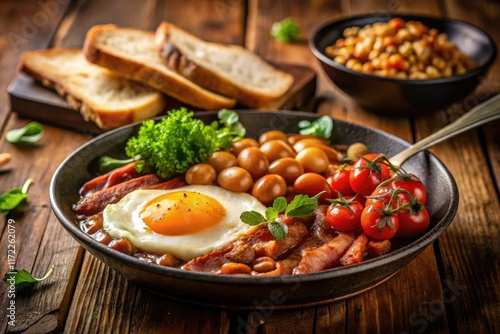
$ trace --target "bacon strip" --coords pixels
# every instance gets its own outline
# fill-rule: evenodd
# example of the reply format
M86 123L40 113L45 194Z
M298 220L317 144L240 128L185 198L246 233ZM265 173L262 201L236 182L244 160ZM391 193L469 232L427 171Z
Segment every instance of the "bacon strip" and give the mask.
M313 250L305 250L302 255L302 259L297 267L293 270L293 274L303 274L321 271L332 267L348 249L355 239L355 235L348 233L341 233L329 242Z
M389 240L384 240L380 241L376 240L371 240L367 243L367 247L366 250L369 255L373 257L375 257L383 255L387 253L391 248L391 241Z
M301 221L294 221L288 225L288 233L285 239L278 243L269 231L266 226L259 225L248 234L242 237L225 248L219 249L207 254L194 259L185 264L182 269L186 270L215 273L219 273L222 265L237 260L234 255L240 253L239 247L243 247L243 245L251 245L254 251L253 254L244 250L240 250L245 252L244 262L248 263L257 257L268 256L276 260L280 257L292 251L303 239L308 233L307 227Z
M365 233L361 233L354 241L344 255L340 258L339 262L344 266L360 263L363 259L366 247L369 240Z
M109 204L116 203L128 193L134 190L148 187L159 183L163 180L155 174L150 174L135 178L129 180L104 189L91 194L88 196L81 199L73 208L76 213L80 215L90 216L100 212Z
M80 190L80 196L85 197L90 195L100 190L102 190L128 180L139 176L135 169L137 162L133 162L120 167L115 169L107 173L97 177L85 183Z
M315 219L311 227L311 233L313 234L325 243L326 243L333 239L334 237L332 234L333 231L327 220L326 216L328 207L328 205L320 205L314 210Z

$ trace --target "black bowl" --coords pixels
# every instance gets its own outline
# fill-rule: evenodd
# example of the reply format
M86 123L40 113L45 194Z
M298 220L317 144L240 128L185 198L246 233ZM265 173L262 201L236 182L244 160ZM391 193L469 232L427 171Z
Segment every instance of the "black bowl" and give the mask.
M351 17L327 23L317 29L312 35L309 42L310 47L313 53L320 62L326 74L337 87L350 96L361 106L369 110L385 116L422 116L448 106L462 99L472 92L480 84L496 57L497 53L496 45L490 36L478 28L468 23L456 20L420 16L380 13ZM419 21L431 28L435 28L441 33L448 34L448 39L454 43L467 55L477 62L478 67L464 74L452 77L424 80L406 80L382 77L352 70L334 61L323 53L326 47L335 43L338 38L342 37L345 28L389 21L392 17L399 17L406 21L413 20Z
M147 263L114 250L92 239L79 228L78 220L71 206L79 200L78 192L82 184L96 175L94 160L103 155L122 157L126 141L137 133L139 123L106 133L88 142L69 156L56 171L50 184L50 199L53 211L66 230L93 255L124 276L151 291L172 298L202 305L233 308L288 308L326 303L360 293L385 281L406 265L436 239L451 223L456 212L458 203L458 191L453 177L442 163L433 155L427 152L422 152L410 159L402 166L408 171L420 176L428 188L428 208L431 218L431 227L425 234L406 245L383 256L359 264L306 275L289 275L278 277L249 277L216 275L191 272ZM391 156L409 146L408 142L386 133L335 119L333 141L342 145L360 141L366 143L372 152L383 152ZM255 138L268 129L277 129L292 133L298 132L298 122L303 119L313 121L318 115L301 112L286 112L240 111L240 119L247 129L248 135ZM207 123L217 119L216 112L200 112L195 115Z

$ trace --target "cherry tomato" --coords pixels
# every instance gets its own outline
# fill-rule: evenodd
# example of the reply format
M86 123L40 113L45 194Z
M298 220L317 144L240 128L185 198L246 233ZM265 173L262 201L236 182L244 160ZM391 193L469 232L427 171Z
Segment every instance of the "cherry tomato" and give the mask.
M296 179L293 185L293 190L295 194L304 194L310 197L312 197L323 191L325 192L319 197L319 202L326 203L326 198L332 198L332 191L325 178L319 174L313 173L304 173Z
M361 215L361 226L366 235L371 238L377 240L386 240L392 238L398 230L399 224L399 219L397 214L384 214L383 210L386 204L381 201L377 201L369 205L365 206Z
M425 185L421 182L419 178L414 175L410 174L392 182L388 185L394 189L398 189L398 188L407 190L410 193L421 203L424 204L426 203L426 190Z
M348 201L350 202L344 200L343 202L335 202L331 204L328 208L326 216L329 224L336 230L342 232L347 232L354 231L360 228L360 222L361 214L363 210L363 206L359 202L355 201Z
M410 212L409 210L405 210L398 213L399 224L398 235L405 237L413 237L421 234L427 230L429 226L430 222L430 218L427 210L423 205L419 211L415 212Z
M334 174L328 177L327 180L328 184L329 184L335 198L339 196L336 195L337 190L342 196L354 195L355 193L350 184L349 179L350 172L350 168L345 168L340 170Z
M380 154L375 154L367 154L359 158L353 166L353 168L350 172L350 184L352 188L356 193L367 196L371 194L380 183L390 178L391 170L384 162L384 157Z

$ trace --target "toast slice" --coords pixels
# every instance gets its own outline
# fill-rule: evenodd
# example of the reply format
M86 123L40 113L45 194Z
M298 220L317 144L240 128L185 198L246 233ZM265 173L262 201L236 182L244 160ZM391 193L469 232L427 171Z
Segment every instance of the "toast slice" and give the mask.
M64 98L73 109L80 111L85 120L94 122L102 129L110 129L153 117L161 113L165 106L165 99L162 94L147 87L113 75L105 69L93 64L89 63L79 49L72 49L57 48L26 52L21 55L20 59L19 70L31 76L44 85L57 91L60 96Z
M245 48L237 45L226 45L204 41L168 22L164 22L157 28L155 41L161 57L166 66L206 89L234 98L249 107L254 108L263 107L269 102L285 94L293 84L293 76L275 68L259 56Z
M109 69L120 76L146 84L182 102L198 108L210 110L234 107L236 103L234 99L223 96L207 90L201 87L164 65L155 46L155 33L132 28L121 28L115 25L109 24L93 26L88 32L85 39L83 51L89 61Z

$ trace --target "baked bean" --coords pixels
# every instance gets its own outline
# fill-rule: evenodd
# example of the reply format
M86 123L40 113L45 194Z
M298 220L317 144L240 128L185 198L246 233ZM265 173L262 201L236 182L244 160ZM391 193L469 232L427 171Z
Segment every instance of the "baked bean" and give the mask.
M446 34L440 33L435 29L430 29L422 23L417 21L404 21L400 18L393 18L386 23L378 22L362 27L349 27L344 30L343 38L339 38L334 44L325 48L325 54L336 62L356 71L361 71L381 76L416 80L429 79L459 75L471 70L477 66L473 60L458 49L456 45L449 41Z
M238 156L241 151L245 148L250 147L259 147L258 143L255 139L251 138L243 138L233 143L231 148L231 152L234 156Z
M114 239L109 245L111 248L125 254L130 255L134 254L136 250L134 246L132 245L128 239Z
M206 163L200 163L191 166L186 172L185 177L186 182L191 185L191 184L200 185L211 185L215 180L216 176L216 172L215 168L211 165Z
M265 272L269 272L275 269L276 265L276 263L272 258L267 256L263 256L255 259L251 262L252 270L257 272L260 273Z
M265 205L270 205L277 198L283 196L287 193L287 185L284 179L280 175L274 174L267 174L256 181L252 189L251 194L261 202Z
M208 163L214 167L216 172L219 173L223 170L230 167L236 166L238 165L236 156L233 154L229 152L223 151L217 151L219 152L214 152L212 156L209 160Z
M324 143L324 141L319 139L304 139L297 142L293 147L296 152L299 152L309 147L315 147L320 149L324 151L328 158L330 162L338 162L342 160L342 154L332 147Z
M329 160L328 157L324 151L316 147L307 147L298 153L295 159L301 163L303 167L305 172L323 173L327 168L329 164Z
M359 143L354 143L348 146L346 154L348 159L352 161L356 161L357 160L362 156L369 153L369 151L366 145L358 142Z
M285 142L281 140L271 140L264 143L260 146L260 149L264 154L268 160L269 164L276 160L281 158L290 157L295 157L295 153L292 147Z
M248 147L241 151L237 159L239 166L247 170L251 174L253 179L255 180L261 177L266 174L269 166L269 162L264 154L259 148L255 147Z
M288 183L293 183L298 177L304 173L304 169L300 162L293 158L283 158L276 160L269 165L268 172L271 174L276 174L281 176Z
M261 145L266 142L272 140L281 140L285 142L288 142L288 136L283 131L275 130L271 130L262 134L259 138L258 143Z
M241 274L250 275L252 270L251 269L248 265L242 263L230 262L226 263L221 266L221 273L224 274L231 274L229 275L236 274Z
M177 266L178 261L174 256L167 253L156 259L157 264L167 267L174 267L176 264Z
M244 192L248 191L251 187L253 182L251 174L245 169L240 167L231 167L224 170L219 174L217 179L219 186L227 190L235 192Z

